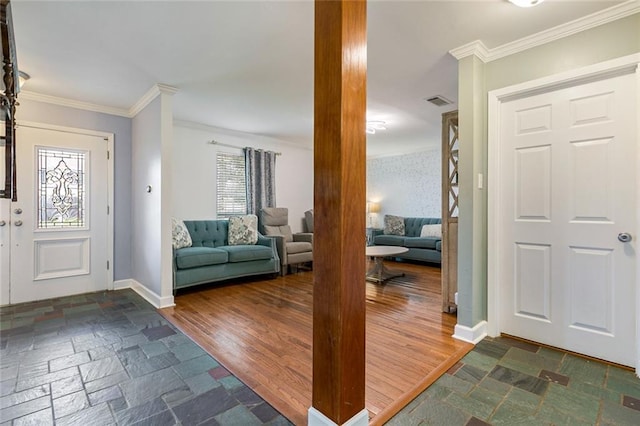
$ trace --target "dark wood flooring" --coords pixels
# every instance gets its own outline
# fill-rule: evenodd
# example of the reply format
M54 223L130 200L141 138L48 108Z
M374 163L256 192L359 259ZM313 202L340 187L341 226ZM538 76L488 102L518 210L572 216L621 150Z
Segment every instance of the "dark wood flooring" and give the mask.
M159 310L162 315L192 338L230 371L294 423L302 425L307 423L307 411L311 405L312 373L312 303L313 271L302 271L284 277L202 286L178 294L175 299L176 307ZM406 276L393 279L383 285L367 283L366 292L367 307L366 404L372 424L383 424L469 351L473 345L451 338L457 317L441 312L440 271L438 267L406 263L387 262L387 266L404 272Z

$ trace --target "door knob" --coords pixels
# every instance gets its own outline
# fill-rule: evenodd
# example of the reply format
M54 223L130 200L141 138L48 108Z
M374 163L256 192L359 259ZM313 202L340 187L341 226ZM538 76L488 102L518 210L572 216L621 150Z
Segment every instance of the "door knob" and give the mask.
M22 214L23 210L20 208L16 208L14 211L15 214Z
M14 226L18 226L16 227L22 226L23 222L21 220L17 220L13 222Z
M618 238L619 241L625 243L629 242L632 240L632 236L628 233L619 233L617 238Z
M5 224L7 223L3 220L0 220L0 227L7 225Z

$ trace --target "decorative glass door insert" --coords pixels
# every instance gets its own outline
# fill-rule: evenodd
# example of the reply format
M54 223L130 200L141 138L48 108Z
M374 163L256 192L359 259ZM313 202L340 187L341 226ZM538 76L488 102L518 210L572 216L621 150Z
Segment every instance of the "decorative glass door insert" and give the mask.
M86 228L86 192L86 171L87 152L65 150L47 147L37 147L37 176L38 180L37 185L38 197L37 210L37 229Z

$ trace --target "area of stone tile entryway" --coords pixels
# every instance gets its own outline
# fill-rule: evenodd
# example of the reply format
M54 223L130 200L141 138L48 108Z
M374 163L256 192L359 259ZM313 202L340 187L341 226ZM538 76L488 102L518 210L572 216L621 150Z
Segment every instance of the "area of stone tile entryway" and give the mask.
M485 338L458 363L393 418L388 424L394 426L431 425L466 425L470 426L495 425L640 425L640 379L630 370L569 354L564 352L509 338Z
M0 425L36 424L41 425L105 425L109 424L128 425L260 425L291 425L288 421L193 342L156 313L155 309L131 290L120 290L61 298L0 308Z

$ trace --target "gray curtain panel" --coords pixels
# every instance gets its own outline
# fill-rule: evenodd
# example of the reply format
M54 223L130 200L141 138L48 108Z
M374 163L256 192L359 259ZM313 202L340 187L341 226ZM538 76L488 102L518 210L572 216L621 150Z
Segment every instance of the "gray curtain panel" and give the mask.
M246 186L247 198L247 213L258 215L261 209L265 207L276 207L275 192L275 169L276 153L271 151L265 151L248 147L244 149L245 159Z

